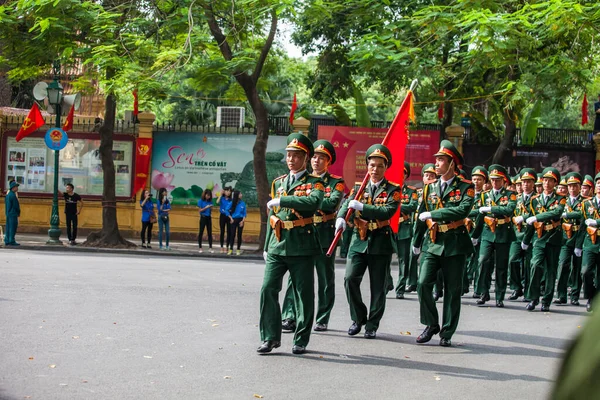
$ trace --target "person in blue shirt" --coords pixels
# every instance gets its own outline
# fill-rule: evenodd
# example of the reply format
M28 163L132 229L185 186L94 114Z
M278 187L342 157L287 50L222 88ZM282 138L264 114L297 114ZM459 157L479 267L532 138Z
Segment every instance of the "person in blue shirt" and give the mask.
M212 194L211 190L205 189L202 195L202 199L198 201L197 205L200 217L200 223L198 239L199 251L201 253L203 252L202 245L202 238L206 227L209 246L209 250L212 254L214 252L212 248L212 221L211 212L213 204L212 201Z
M220 206L220 217L219 221L220 231L220 239L221 253L226 253L228 245L230 238L230 225L233 220L230 214L229 210L231 206L231 202L232 188L229 186L225 186L221 195L217 198L216 204ZM225 241L225 233L227 233L227 238Z
M237 246L236 255L240 255L241 251L242 235L245 219L247 215L246 205L242 198L242 194L239 190L235 190L233 194L230 212L232 220L231 229L229 236L229 249L227 254L231 255L233 251L234 240L237 232Z
M170 223L169 214L171 209L171 205L167 196L167 188L160 188L158 195L158 216L159 238L159 249L163 249L163 228L165 232L166 245L165 250L170 250L169 244L170 234Z
M154 204L150 190L145 190L142 198L140 201L140 205L142 209L142 227L141 234L142 248L151 248L152 230L153 224L156 219L156 216L154 210ZM147 239L147 246L146 243L146 237Z
M6 230L4 240L6 246L20 246L15 240L15 236L18 226L20 214L20 206L17 193L19 185L16 181L12 180L9 185L9 190L6 196L5 201Z

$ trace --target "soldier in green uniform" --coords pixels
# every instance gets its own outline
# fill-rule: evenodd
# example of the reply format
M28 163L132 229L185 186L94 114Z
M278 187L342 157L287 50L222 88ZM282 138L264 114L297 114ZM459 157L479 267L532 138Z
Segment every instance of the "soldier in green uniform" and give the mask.
M295 133L288 136L286 162L291 173L274 179L270 193L272 198L266 205L270 209L264 257L266 264L260 299L260 319L259 323L262 345L256 350L260 353L267 353L280 346L281 340L281 311L278 299L285 273L289 271L292 283L297 314L296 319L297 325L293 340L292 353L303 354L310 339L311 327L314 316L314 258L323 252L314 223L314 216L320 206L324 196L324 186L320 177L308 174L306 168L307 162L313 155L313 145L307 137L301 134Z
M513 227L515 235L515 239L511 244L509 253L510 275L510 286L513 291L509 299L514 301L523 296L529 284L530 274L531 249L524 251L521 246L525 233L525 221L530 215L530 203L532 198L535 194L534 188L534 184L537 179L537 175L534 169L528 168L521 169L520 179L522 191L517 197L517 201L513 219Z
M557 299L553 301L556 304L567 304L567 288L571 278L571 290L570 301L572 305L579 306L579 296L581 289L581 256L575 256L576 239L581 223L582 214L581 209L584 198L580 194L580 186L583 180L581 174L574 172L569 172L565 178L569 195L566 202L565 209L562 216L563 242L560 253L558 267Z
M417 343L427 343L435 334L440 333L440 345L446 347L451 346L451 339L457 327L460 315L462 288L462 278L467 256L473 253L473 246L465 224L465 220L472 208L474 197L474 185L456 176L456 171L463 161L462 156L450 141L442 140L440 149L436 154L436 173L441 177L437 182L426 185L423 192L423 201L418 211L419 219L416 225L413 243L413 253L422 251L418 291L420 306L421 322L427 327L417 339ZM443 324L440 329L437 307L431 296L432 287L441 268L443 272L445 294L443 304Z
M347 260L344 284L353 322L347 332L352 336L358 334L365 324L365 338L374 339L385 309L387 282L392 254L397 251L396 236L390 226L390 219L398 209L402 197L400 185L385 180L385 172L392 164L391 152L382 144L375 144L368 148L366 154L367 170L370 178L362 199L355 199L355 187L351 192L349 197L338 213L335 230L346 229L346 224L344 218L349 208L354 210L354 229ZM369 311L362 300L360 285L368 268L371 298Z
M475 229L472 236L474 246L480 241L479 262L480 273L476 291L482 295L477 301L477 305L484 305L490 298L490 289L492 272L495 266L495 298L497 307L504 308L504 298L506 293L510 246L516 237L512 228L512 218L516 205L516 193L505 188L505 184L510 181L506 170L503 166L495 164L489 167L489 176L492 183L492 189L481 194L482 208L480 206Z
M5 198L5 206L6 228L4 241L6 246L20 246L15 240L16 231L17 231L20 214L20 206L17 194L19 185L16 181L11 181L9 185L9 190Z
M543 192L543 188L542 173L538 173L537 175L537 179L534 185L535 185L535 190L537 194L541 194Z
M593 178L589 175L585 175L581 186L581 195L585 198L590 198L594 196L594 186Z
M402 187L402 198L400 208L400 213L397 237L399 273L399 277L396 289L396 299L403 299L407 283L409 279L411 258L412 253L411 248L411 244L413 229L413 222L414 214L417 208L418 202L418 194L415 187L409 186L404 183ZM404 161L404 181L410 176L410 164Z
M471 176L474 187L475 193L473 206L466 221L467 229L472 236L474 230L476 221L479 214L479 208L483 206L482 199L483 188L485 183L488 182L488 171L482 166L477 166L473 168ZM478 282L479 272L479 256L480 244L477 240L473 241L474 245L474 253L468 257L467 266L463 274L463 295L469 293L471 282ZM479 298L480 294L474 288L474 298Z
M600 172L595 177L595 196L584 200L582 207L582 225L577 238L576 247L574 251L576 256L583 253L582 266L582 281L584 295L588 300L586 307L587 312L592 312L592 303L597 291L597 280L600 273L600 240L598 240L598 227L600 224Z
M545 279L545 287L542 299L541 311L549 311L554 293L559 254L562 243L562 229L560 220L562 216L566 202L565 198L556 194L554 188L560 180L560 174L556 168L548 167L542 173L543 193L533 197L530 204L531 215L526 220L528 226L521 246L525 251L532 244L531 273L530 281L526 296L530 301L526 307L527 311L533 311L539 302L542 280Z
M314 217L315 228L319 235L320 243L323 249L323 253L315 257L315 264L318 282L318 306L317 306L315 331L326 331L335 299L335 256L327 257L326 253L335 235L335 219L343 198L345 186L343 178L329 173L328 168L336 162L336 155L334 146L326 140L318 140L313 143L315 153L311 159L313 174L319 176L323 181L325 190L323 202ZM294 331L296 327L293 288L292 281L288 278L288 286L282 307L282 331Z

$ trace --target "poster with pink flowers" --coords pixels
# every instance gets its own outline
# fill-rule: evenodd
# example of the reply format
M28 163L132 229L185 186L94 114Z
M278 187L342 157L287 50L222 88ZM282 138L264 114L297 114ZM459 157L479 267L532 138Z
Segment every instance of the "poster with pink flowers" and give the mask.
M153 141L151 186L155 191L165 187L169 192L175 205L196 205L205 189L211 190L214 202L226 185L243 192L244 199L249 207L257 206L255 181L252 151L255 139L255 135L189 133L185 132L155 132ZM267 168L269 180L286 173L285 156L286 136L270 136L267 148Z

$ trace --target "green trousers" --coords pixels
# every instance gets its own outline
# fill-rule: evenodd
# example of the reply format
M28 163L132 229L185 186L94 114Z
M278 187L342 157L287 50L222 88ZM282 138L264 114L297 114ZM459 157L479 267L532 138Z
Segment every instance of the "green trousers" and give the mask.
M342 235L341 243L340 248L340 257L343 258L347 258L347 256L354 229L348 228L350 229L345 229Z
M397 241L398 251L398 266L399 264L398 282L395 290L397 295L404 294L406 285L410 280L410 269L412 256L411 245L411 238L401 239Z
M478 243L474 248L474 253L467 257L467 266L463 272L463 293L469 293L471 283L475 284L477 281L479 276L478 259L480 244ZM474 288L475 291L475 285Z
M479 258L479 263L481 268L477 287L481 295L489 294L491 286L492 274L495 268L495 297L496 301L503 301L505 296L507 284L508 265L509 255L510 243L496 243L483 240L480 245Z
M15 237L18 226L19 217L15 216L7 216L6 218L5 233L4 231L5 236L4 241L6 245L14 244L15 242Z
M419 258L419 255L412 254L412 250L411 252L411 256L410 265L409 276L407 284L408 286L412 286L416 287L418 283Z
M576 257L574 254L574 247L563 245L561 248L559 257L558 266L557 298L563 301L567 300L568 288L569 284L571 288L570 301L577 301L579 300L582 283L581 275L582 257Z
M600 254L587 251L584 249L583 253L582 268L583 292L584 296L591 302L594 298L598 289L597 282L600 271Z
M509 257L510 279L510 288L513 290L521 290L525 292L527 287L528 287L530 274L529 272L530 264L530 258L531 250L525 251L521 249L521 241L515 241L510 244Z
M530 283L526 294L526 298L533 302L538 303L541 295L543 304L549 305L552 301L554 294L559 255L561 246L547 244L544 248L534 246L532 251L531 262ZM544 287L544 293L541 293L541 286L543 281L545 282Z
M381 319L385 310L387 277L392 256L391 254L379 255L366 254L349 251L344 282L345 290L350 309L350 313L352 320L358 324L365 325L367 330L377 330ZM370 306L367 314L367 306L363 303L360 286L367 269L368 269L370 284Z
M417 288L420 305L420 317L421 323L427 326L438 325L439 321L438 310L431 294L433 287L438 275L439 270L443 270L443 283L445 287L445 291L443 301L443 310L442 325L440 335L441 338L451 339L457 328L460 315L462 290L462 276L466 260L466 255L446 256L438 256L428 253L421 254L421 265L418 288Z
M282 288L284 274L289 271L293 292L294 305L296 309L296 329L293 340L294 345L306 346L310 340L311 327L314 316L314 256L281 256L268 254L266 262L264 277L260 297L260 318L259 322L261 341L271 340L276 341L281 341L281 326L282 320L279 302L279 294Z

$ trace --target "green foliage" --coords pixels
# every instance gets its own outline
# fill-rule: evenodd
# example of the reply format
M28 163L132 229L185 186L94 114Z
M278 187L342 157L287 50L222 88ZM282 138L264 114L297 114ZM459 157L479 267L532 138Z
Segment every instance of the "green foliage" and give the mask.
M521 141L523 145L532 146L534 145L538 127L539 125L539 118L541 111L542 107L542 103L538 99L534 104L526 115L524 119L521 131Z
M356 111L356 121L358 127L371 127L371 122L367 108L360 90L356 85L354 88L354 97L356 104L355 103Z

